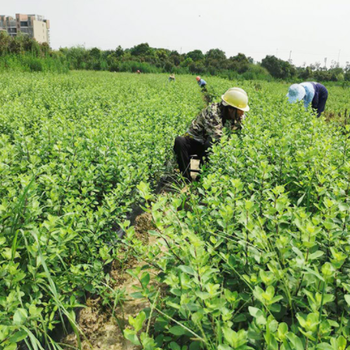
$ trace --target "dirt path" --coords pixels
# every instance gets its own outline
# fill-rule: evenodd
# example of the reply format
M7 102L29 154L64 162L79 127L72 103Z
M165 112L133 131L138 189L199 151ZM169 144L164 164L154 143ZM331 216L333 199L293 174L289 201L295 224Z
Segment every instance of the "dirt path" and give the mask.
M117 317L121 324L128 325L128 320L129 316L135 317L145 308L150 305L145 299L132 299L129 295L135 291L133 287L136 283L134 278L125 271L145 264L133 258L124 265L122 269L114 262L110 273L112 278L118 282L114 288L125 291L126 300L123 303L123 310L118 306L115 311L115 317L112 316L111 311L106 311L101 304L100 298L96 299L89 298L86 303L86 308L82 309L79 314L78 321L79 327L85 335L85 340L82 339L82 350L98 349L103 350L136 350L142 348L133 344L125 339L116 319ZM153 229L151 214L144 213L136 218L135 225L135 232L137 237L146 244L151 245L156 244L156 239L148 236L148 231ZM71 333L63 339L63 342L69 346L63 346L64 349L71 349L72 347L78 347L78 342L75 334Z
M140 346L136 346L124 338L122 330L123 326L128 326L128 320L129 316L135 317L144 309L150 306L148 301L144 299L134 299L129 296L135 291L133 287L136 283L135 279L126 272L127 269L134 269L145 264L132 256L122 268L114 260L110 274L116 282L114 288L124 292L126 299L123 303L123 310L120 306L115 309L115 318L110 311L102 306L101 298L93 299L89 298L86 303L86 307L79 312L78 321L79 326L85 337L81 337L83 350L137 350L142 348ZM147 213L143 213L136 218L134 227L136 236L145 244L153 246L157 243L157 239L153 236L149 236L148 231L154 229L151 214ZM78 348L78 342L75 333L71 333L64 338L62 342L68 346L63 346L64 349ZM199 160L191 160L191 169L199 169ZM195 172L190 173L194 180L199 174ZM188 191L188 186L185 186L180 192ZM150 270L150 274L155 272ZM121 326L118 325L117 318Z

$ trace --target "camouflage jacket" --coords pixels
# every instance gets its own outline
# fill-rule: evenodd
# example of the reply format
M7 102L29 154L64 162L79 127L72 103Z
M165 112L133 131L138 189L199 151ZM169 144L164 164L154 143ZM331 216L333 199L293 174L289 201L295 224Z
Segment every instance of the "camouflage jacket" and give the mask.
M213 141L220 139L223 133L223 129L226 125L232 129L230 130L238 130L242 128L242 122L245 117L245 114L240 118L230 121L228 119L225 126L223 120L224 116L224 107L222 103L213 103L201 112L192 122L188 130L185 135L190 137L203 144L209 139Z

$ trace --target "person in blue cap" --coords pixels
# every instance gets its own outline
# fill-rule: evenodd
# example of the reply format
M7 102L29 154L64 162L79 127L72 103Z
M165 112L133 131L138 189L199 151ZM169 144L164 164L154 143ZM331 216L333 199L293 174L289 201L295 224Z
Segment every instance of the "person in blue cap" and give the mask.
M303 82L305 83L291 85L287 94L288 100L291 104L298 101L303 100L305 109L307 109L311 102L311 107L317 111L317 117L320 117L321 113L325 110L325 107L328 96L328 92L326 88L322 84L314 82Z

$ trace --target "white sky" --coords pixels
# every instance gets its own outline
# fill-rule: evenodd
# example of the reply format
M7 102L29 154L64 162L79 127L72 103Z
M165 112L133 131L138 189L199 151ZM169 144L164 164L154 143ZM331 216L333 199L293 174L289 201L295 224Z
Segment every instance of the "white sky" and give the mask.
M224 50L228 58L241 52L259 61L267 55L274 55L287 61L290 53L294 64L299 65L321 62L322 67L327 56L327 67L339 58L340 65L344 66L346 61L350 61L350 0L174 0L0 0L0 14L13 16L17 13L32 13L42 15L51 21L51 45L54 49L79 45L83 45L87 48L114 49L120 44L124 49L146 42L153 47L161 47L184 53L198 48L204 53L213 48Z

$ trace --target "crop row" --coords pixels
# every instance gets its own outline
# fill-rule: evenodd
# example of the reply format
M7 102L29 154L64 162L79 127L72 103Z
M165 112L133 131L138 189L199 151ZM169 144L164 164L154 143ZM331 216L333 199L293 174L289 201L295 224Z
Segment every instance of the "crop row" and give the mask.
M157 283L149 283L146 271L142 275L137 297L148 297L154 311L154 332L153 337L128 330L125 335L135 343L153 343L155 347L177 350L185 349L258 350L349 349L350 339L349 229L350 221L350 142L348 136L349 127L341 130L306 111L299 105L288 105L281 86L246 82L245 88L250 98L251 110L241 133L226 136L214 147L209 166L201 183L180 194L170 194L157 198L150 207L157 230L151 233L159 237L158 248L148 249L133 241L145 260L158 270ZM216 90L226 83L216 81Z
M101 293L107 265L116 257L116 232L120 224L140 198L136 186L142 181L154 186L166 169L166 160L171 158L173 138L188 124L190 116L198 112L203 103L197 88L189 83L168 85L167 80L154 76L136 76L128 74L94 73L79 72L67 75L17 74L3 74L0 83L0 277L0 349L13 350L22 339L33 348L45 343L55 347L49 333L64 316L73 323L75 314L71 312L81 301L87 292L95 294Z

